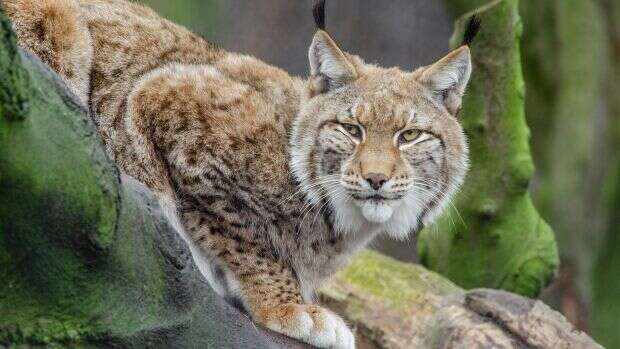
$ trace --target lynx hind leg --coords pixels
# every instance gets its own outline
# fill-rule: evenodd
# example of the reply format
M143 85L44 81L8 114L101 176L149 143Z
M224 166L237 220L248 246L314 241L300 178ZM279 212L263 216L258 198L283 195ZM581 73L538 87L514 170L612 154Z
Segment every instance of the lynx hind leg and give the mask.
M314 304L304 304L299 286L291 268L277 261L267 249L236 234L229 234L218 229L200 226L199 222L206 220L198 215L187 220L188 231L194 242L202 250L211 252L224 267L227 275L224 281L228 299L235 299L234 303L241 304L254 321L270 329L319 348L350 349L355 348L354 336L343 320L331 311Z
M11 21L18 38L20 46L36 55L56 72L76 95L84 105L88 105L88 94L90 87L90 71L93 53L92 41L88 28L81 20L79 6L75 0L3 0L1 4Z

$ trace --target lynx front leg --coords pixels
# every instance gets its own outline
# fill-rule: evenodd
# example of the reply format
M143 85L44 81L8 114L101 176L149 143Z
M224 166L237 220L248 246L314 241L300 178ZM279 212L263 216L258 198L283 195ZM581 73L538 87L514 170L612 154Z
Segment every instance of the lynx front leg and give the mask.
M229 280L230 292L240 299L254 321L272 330L307 343L319 348L342 349L355 349L355 342L353 334L342 319L331 311L314 304L304 304L301 295L299 285L291 268L269 256L269 251L250 242L244 241L237 236L231 238L224 236L216 231L211 230L209 238L198 238L196 242L201 242L203 246L208 248L217 255L219 260L225 266L233 280Z
M314 304L303 304L298 285L291 270L279 264L269 264L265 269L251 273L245 272L242 266L234 271L239 282L242 296L254 320L272 330L300 340L320 348L351 349L355 348L353 335L343 320L331 311ZM250 259L256 258L253 255Z

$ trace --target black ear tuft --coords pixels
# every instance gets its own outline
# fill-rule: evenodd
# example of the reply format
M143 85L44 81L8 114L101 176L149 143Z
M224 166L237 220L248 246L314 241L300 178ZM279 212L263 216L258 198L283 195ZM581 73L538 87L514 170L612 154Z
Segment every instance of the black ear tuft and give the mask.
M468 23L467 28L464 35L464 39L462 45L470 46L480 29L481 25L481 20L480 20L475 16L477 15L473 15L470 19Z
M325 25L325 6L326 0L318 0L315 4L314 8L313 9L313 13L316 25L318 29L325 30L326 26Z

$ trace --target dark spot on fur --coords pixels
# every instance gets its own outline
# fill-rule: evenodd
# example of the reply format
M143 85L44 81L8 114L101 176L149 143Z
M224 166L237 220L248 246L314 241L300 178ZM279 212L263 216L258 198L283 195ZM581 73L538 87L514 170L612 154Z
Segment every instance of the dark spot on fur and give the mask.
M75 73L74 70L69 68L70 69L68 69L64 72L65 76L69 79L71 79L75 77Z
M45 27L42 20L38 21L37 21L35 25L33 30L39 42L43 42L45 41L46 33Z

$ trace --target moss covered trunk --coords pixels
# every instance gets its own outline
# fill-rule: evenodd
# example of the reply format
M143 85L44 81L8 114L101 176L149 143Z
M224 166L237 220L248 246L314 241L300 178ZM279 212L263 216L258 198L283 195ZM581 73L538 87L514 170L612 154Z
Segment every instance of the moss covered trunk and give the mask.
M547 218L556 233L562 262L558 280L544 293L543 298L566 315L572 322L585 329L591 325L594 332L608 347L618 347L620 340L614 315L620 313L620 284L608 276L620 268L616 256L620 248L618 244L618 192L620 173L620 155L619 102L620 40L620 2L613 0L557 0L549 1L521 0L520 8L524 23L522 54L524 73L527 88L526 115L533 134L532 145L537 171L533 183L533 198L542 215ZM488 0L447 0L454 15L459 15Z
M521 68L520 45L522 26L518 11L518 0L500 0L474 11L484 24L480 33L471 47L474 66L471 84L464 100L464 109L459 116L469 140L471 156L471 170L451 209L434 225L426 229L420 237L419 252L422 263L466 288L481 287L501 288L533 297L552 279L558 263L556 246L552 231L535 209L529 194L529 187L534 168L528 142L530 135L524 112L524 85ZM453 43L459 43L470 12L457 22Z
M591 299L592 267L604 230L605 213L602 186L609 156L606 141L606 122L604 86L604 76L607 66L607 43L602 12L597 1L555 1L551 14L556 26L550 27L554 48L538 54L538 59L554 62L551 76L546 76L547 84L551 84L550 94L538 101L532 101L530 113L532 124L545 123L549 126L543 129L549 136L538 135L534 146L541 150L539 185L536 195L556 232L561 256L562 266L559 282L551 291L549 299L583 329L588 328L589 306ZM544 102L550 113L545 115L535 108ZM528 13L541 11L531 3Z
M528 90L526 108L528 120L534 131L532 144L538 169L533 192L535 201L556 232L561 258L561 267L558 279L542 297L553 306L560 310L574 323L583 329L589 328L590 319L598 315L591 312L592 296L593 266L603 242L611 214L606 198L606 194L609 172L617 161L616 150L609 142L609 124L615 119L606 105L607 100L617 100L617 93L605 85L608 79L614 79L609 69L609 42L605 24L605 11L598 0L583 0L538 2L530 0L522 2L521 10L525 20L524 47L525 76Z

